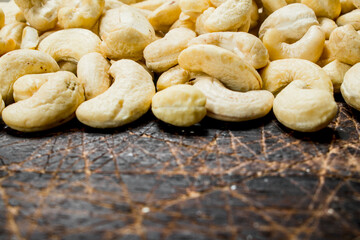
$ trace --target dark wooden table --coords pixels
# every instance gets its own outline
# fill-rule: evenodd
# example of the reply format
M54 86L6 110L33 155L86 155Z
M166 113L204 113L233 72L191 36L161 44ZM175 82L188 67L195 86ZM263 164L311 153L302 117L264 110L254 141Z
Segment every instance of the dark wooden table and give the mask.
M198 240L213 239L256 240L274 239L285 240L360 240L360 113L348 107L339 99L339 115L327 128L319 132L308 134L296 133L281 126L271 114L263 119L241 123L228 123L206 119L199 125L189 128L174 128L158 121L150 113L129 126L113 130L99 131L85 127L75 120L51 131L33 134L22 134L1 125L0 140L0 239L56 239L100 239Z

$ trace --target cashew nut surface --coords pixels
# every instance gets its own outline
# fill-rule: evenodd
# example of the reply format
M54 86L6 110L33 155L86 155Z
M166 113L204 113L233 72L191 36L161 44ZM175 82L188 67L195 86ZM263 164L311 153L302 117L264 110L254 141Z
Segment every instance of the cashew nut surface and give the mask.
M175 23L178 19L180 15L181 11L178 0L171 0L173 1L168 1L163 4L152 12L148 17L149 22L150 22L154 29L158 31L167 32L173 23Z
M79 104L84 101L84 94L83 89L80 83L77 79L74 74L64 71L58 71L60 72L52 73L47 75L49 79L29 98L10 105L5 108L2 113L2 117L5 123L10 127L16 130L26 132L30 132L46 130L57 126L68 121L74 117L74 113Z
M350 12L340 16L336 21L337 25L342 26L346 25L347 24L351 24L355 29L356 30L360 30L360 9L357 9Z
M343 97L347 104L356 109L360 111L360 80L359 75L360 67L360 63L357 63L349 69L346 73L344 77L344 80L341 86L341 93Z
M328 75L333 83L334 93L339 93L340 91L340 87L344 79L344 77L346 73L351 67L350 65L343 63L337 60L335 60L323 67L323 69Z
M190 80L191 76L190 72L187 71L183 69L178 65L176 66L171 68L160 75L156 84L157 90L160 91L166 88L176 85L180 84L184 84L188 82Z
M335 19L336 18L340 15L341 11L341 5L340 0L301 0L301 3L306 5L313 9L317 17L326 17L331 19Z
M155 93L155 87L151 75L139 64L131 60L124 60L126 59L115 62L110 68L110 73L115 79L110 88L103 93L85 102L78 107L76 114L78 120L86 125L96 128L112 128L121 126L134 121L147 112L150 107L152 98Z
M29 26L28 26L24 28L22 34L22 39L20 47L22 49L36 49L37 45L38 47L39 39L39 34L37 30L36 29Z

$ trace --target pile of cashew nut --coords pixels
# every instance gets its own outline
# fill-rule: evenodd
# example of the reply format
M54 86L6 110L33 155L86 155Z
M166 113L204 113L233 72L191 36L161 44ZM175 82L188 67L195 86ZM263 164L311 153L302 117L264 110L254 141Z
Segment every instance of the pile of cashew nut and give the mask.
M144 115L150 108L158 119L175 126L186 127L199 123L205 116L224 121L241 122L260 118L272 111L279 122L292 130L306 132L317 131L327 126L336 116L338 108L333 95L341 93L347 104L360 111L360 5L360 0L32 0L11 0L0 4L0 72L1 116L6 125L15 130L26 132L41 131L55 127L75 117L82 123L93 128L115 128L132 122Z

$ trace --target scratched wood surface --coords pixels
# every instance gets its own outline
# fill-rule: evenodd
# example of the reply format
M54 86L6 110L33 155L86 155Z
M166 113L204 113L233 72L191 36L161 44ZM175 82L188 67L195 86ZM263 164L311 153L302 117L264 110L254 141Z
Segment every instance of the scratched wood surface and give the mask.
M189 239L200 240L211 239L262 240L269 239L360 240L360 161L359 128L360 114L338 99L339 114L329 127L317 133L309 134L296 133L281 126L272 115L256 121L240 123L227 123L206 119L200 124L187 129L171 127L158 121L149 113L138 121L126 127L105 131L98 131L85 127L75 120L63 126L47 132L34 134L22 134L1 125L0 140L0 239L70 239L121 239L180 240Z

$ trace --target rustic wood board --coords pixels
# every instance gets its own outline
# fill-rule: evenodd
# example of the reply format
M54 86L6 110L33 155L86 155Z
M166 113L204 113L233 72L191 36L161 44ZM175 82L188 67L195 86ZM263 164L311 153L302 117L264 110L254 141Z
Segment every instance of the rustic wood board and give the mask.
M171 127L156 120L150 113L129 126L113 130L98 131L85 127L75 120L48 132L33 134L22 134L1 125L0 140L0 239L125 239L176 240L193 239L199 240L210 239L263 240L268 239L351 240L360 239L360 114L338 99L339 114L329 127L317 133L307 134L296 133L281 126L272 115L256 121L241 123L227 123L206 119L199 125L186 129Z

